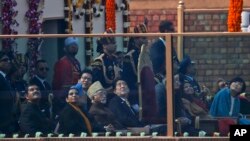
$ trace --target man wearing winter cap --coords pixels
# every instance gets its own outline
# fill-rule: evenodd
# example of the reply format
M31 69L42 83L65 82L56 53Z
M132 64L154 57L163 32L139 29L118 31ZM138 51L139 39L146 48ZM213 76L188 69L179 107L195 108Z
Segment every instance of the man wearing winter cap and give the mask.
M78 38L74 37L69 37L65 39L64 44L64 48L65 56L64 56L59 60L56 63L54 67L54 75L52 84L53 88L55 90L54 94L56 99L55 101L59 102L54 104L59 107L54 107L56 111L54 112L58 112L62 109L59 109L64 106L65 102L65 100L68 88L73 85L77 83L79 78L80 78L80 73L81 69L79 61L75 58L76 53L77 55L78 50L79 42Z

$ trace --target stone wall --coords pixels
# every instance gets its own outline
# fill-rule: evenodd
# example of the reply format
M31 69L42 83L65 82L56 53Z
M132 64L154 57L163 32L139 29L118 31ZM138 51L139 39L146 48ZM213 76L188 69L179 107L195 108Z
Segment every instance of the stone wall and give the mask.
M248 87L247 90L249 93L250 87L249 89L250 83L250 65L249 67L250 59L250 44L249 37L239 37L233 36L231 37L185 37L184 44L185 49L184 50L185 54L187 54L196 62L197 74L197 78L201 85L208 86L214 93L215 83L218 78L223 78L229 82L234 76L240 76L245 79Z
M200 84L208 86L212 91L214 87L214 84L219 77L229 80L235 76L241 76L246 80L247 84L247 91L250 92L250 65L249 67L250 59L250 44L249 37L237 37L185 37L184 44L184 54L188 54L193 60L197 62L197 76ZM203 10L197 11L187 10L184 14L184 32L223 32L227 31L227 10L214 9L214 10L209 9L207 10L201 9ZM177 25L177 10L175 9L165 10L167 9L150 9L131 9L131 25L130 30L133 31L133 28L136 24L144 22L146 17L148 21L148 31L154 33L158 32L158 26L161 21L166 19L172 21L176 27Z

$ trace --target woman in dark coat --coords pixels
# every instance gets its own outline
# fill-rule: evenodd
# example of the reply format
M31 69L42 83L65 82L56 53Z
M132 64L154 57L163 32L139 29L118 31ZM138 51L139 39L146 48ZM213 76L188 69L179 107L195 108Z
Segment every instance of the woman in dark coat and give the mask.
M80 135L82 133L80 132L85 132L89 135L91 135L93 131L104 131L104 129L93 124L93 122L91 122L91 119L87 112L80 109L78 102L79 98L78 91L76 87L71 87L68 93L66 100L67 103L65 107L62 111L59 118L59 133L62 133L67 135L71 133L76 135Z

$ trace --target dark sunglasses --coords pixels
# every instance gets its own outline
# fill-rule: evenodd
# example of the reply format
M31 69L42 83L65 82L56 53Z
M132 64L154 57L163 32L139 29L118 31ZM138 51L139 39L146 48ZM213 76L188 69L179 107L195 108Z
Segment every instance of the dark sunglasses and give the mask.
M40 71L49 71L49 68L39 68Z
M10 62L10 59L8 58L3 58L5 59L1 59L0 62Z

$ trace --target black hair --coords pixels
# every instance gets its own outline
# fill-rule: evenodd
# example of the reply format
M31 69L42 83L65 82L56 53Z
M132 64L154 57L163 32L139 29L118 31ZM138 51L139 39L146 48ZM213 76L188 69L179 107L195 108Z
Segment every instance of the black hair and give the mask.
M115 90L117 82L119 81L123 81L126 82L127 86L128 84L127 81L121 78L117 78L119 79L114 80L112 84L113 89ZM128 86L128 87L129 87L130 86Z
M28 88L31 86L37 86L39 90L40 90L39 86L37 84L33 83L28 83L28 84L25 88L25 94L26 96L28 92Z
M40 63L47 63L47 61L43 59L40 59L36 61L35 66L37 69L39 64Z
M73 89L77 91L79 96L79 89L74 85L70 87L69 86L66 97L67 98L69 94L69 91Z
M233 82L239 82L243 84L242 87L241 92L238 93L238 95L242 93L246 90L246 85L245 81L240 77L238 76L236 77L231 80L230 79L229 88L230 86Z
M167 30L167 31L172 32L174 31L173 27L173 23L171 21L165 20L163 22L162 20L159 26L159 30L162 34L163 33Z
M91 76L93 76L93 72L89 69L86 68L81 71L81 76L85 73L91 74Z

